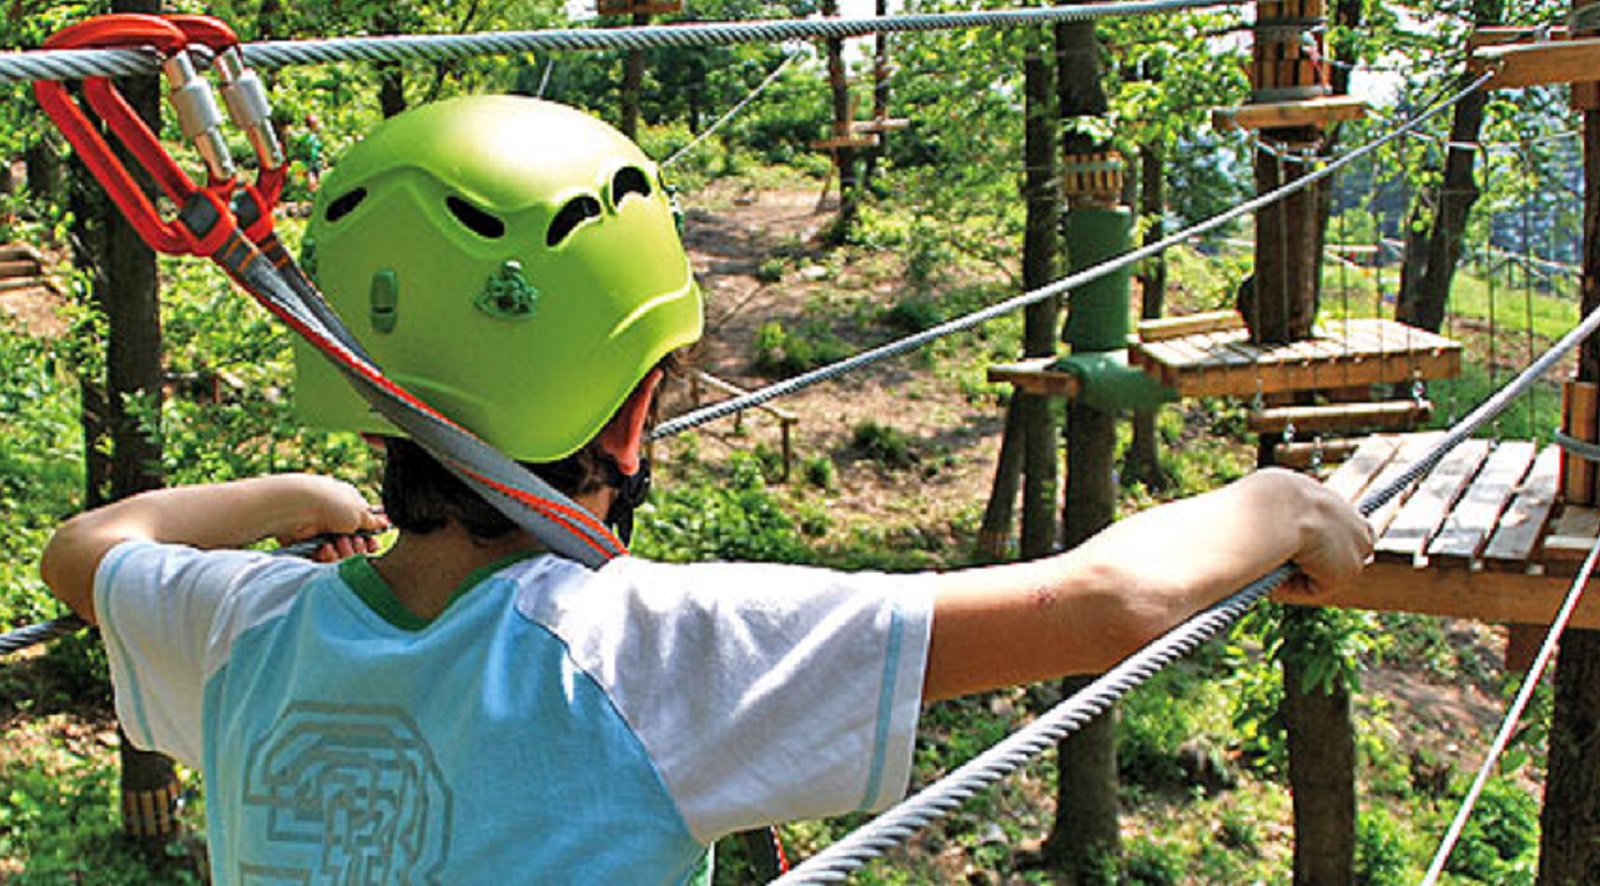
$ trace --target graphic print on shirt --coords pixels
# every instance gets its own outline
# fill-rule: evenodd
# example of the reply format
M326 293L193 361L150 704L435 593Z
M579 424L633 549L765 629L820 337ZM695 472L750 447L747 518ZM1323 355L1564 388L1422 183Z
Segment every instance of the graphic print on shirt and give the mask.
M420 729L401 707L331 704L303 701L292 703L271 732L248 751L244 804L266 814L268 841L282 846L282 853L271 859L240 860L238 880L251 886L286 883L305 884L439 883L450 843L452 795ZM285 859L304 859L313 854L317 858L314 869L282 865Z

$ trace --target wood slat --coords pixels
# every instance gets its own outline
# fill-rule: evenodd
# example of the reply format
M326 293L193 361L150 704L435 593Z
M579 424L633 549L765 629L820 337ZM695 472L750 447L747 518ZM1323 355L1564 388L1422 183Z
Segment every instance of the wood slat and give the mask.
M1052 368L1058 359L1052 356L1029 359L1012 363L991 365L987 371L988 381L1009 384L1024 392L1054 397L1075 398L1079 390L1079 382L1075 375Z
M1453 449L1418 485L1377 541L1374 556L1384 560L1410 563L1420 566L1425 564L1424 552L1449 517L1451 507L1459 500L1490 453L1490 443L1486 440L1467 440Z
M1400 437L1399 449L1374 480L1369 491L1386 488L1419 461L1443 436L1443 432L1429 432L1420 434L1405 435ZM1415 483L1411 488L1391 499L1370 516L1369 520L1380 537L1415 488Z
M1279 407L1252 411L1246 420L1249 429L1258 433L1282 433L1292 424L1297 433L1304 432L1313 433L1362 429L1409 430L1428 420L1432 413L1432 404L1426 401L1395 400L1389 401L1343 403L1314 406Z
M1496 521L1531 466L1536 454L1535 444L1525 441L1506 441L1496 447L1481 471L1427 552L1430 559L1470 561L1481 549L1494 528Z
M1406 564L1372 563L1356 581L1313 598L1290 593L1274 595L1279 602L1414 613L1473 619L1493 623L1549 624L1571 580L1554 576L1467 569L1416 569ZM1572 626L1591 629L1600 628L1600 595L1586 595L1575 614Z
M1371 485L1373 481L1399 450L1400 438L1393 436L1374 436L1362 441L1356 452L1337 469L1323 484L1349 502L1357 502Z
M1139 338L1143 341L1151 342L1222 329L1239 329L1244 327L1244 321L1237 311L1230 310L1160 318L1140 321L1138 325Z
M1470 57L1469 66L1474 72L1493 71L1494 75L1484 88L1499 89L1593 81L1600 66L1600 39L1584 38L1528 44L1520 44L1486 47L1477 51Z
M1560 448L1548 445L1538 456L1511 503L1500 519L1482 556L1489 568L1521 568L1536 555L1541 539L1554 511L1559 485Z
M1235 107L1214 109L1212 113L1213 125L1220 129L1272 129L1322 125L1337 121L1362 119L1368 112L1368 106L1363 100L1346 96L1329 96L1299 101L1286 102L1256 103Z
M1309 470L1317 462L1319 467L1342 463L1352 456L1359 447L1361 441L1349 439L1335 439L1326 441L1312 442L1281 443L1273 446L1273 464L1298 470Z
M1570 569L1586 558L1600 532L1600 510L1590 507L1568 506L1563 508L1544 543L1541 559L1548 565L1565 565Z

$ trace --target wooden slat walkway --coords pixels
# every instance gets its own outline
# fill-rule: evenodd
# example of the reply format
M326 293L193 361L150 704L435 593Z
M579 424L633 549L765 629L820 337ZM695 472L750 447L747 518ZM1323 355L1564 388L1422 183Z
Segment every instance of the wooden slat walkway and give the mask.
M1280 345L1250 344L1246 329L1209 330L1185 336L1140 342L1130 350L1130 362L1139 365L1181 396L1251 396L1255 394L1354 387L1383 383L1404 383L1416 378L1443 378L1459 374L1462 346L1448 338L1388 320L1367 318L1327 323L1312 339Z
M1558 495L1560 454L1555 446L1538 447L1527 441L1471 441L1461 444L1424 477L1370 518L1378 533L1375 560L1354 585L1318 600L1323 605L1444 615L1511 624L1548 624L1582 559L1600 532L1600 510L1563 506ZM1435 444L1441 435L1432 433L1369 437L1326 481L1327 486L1350 501L1359 501L1368 491L1382 488ZM1579 627L1600 628L1600 594L1581 604L1573 623Z

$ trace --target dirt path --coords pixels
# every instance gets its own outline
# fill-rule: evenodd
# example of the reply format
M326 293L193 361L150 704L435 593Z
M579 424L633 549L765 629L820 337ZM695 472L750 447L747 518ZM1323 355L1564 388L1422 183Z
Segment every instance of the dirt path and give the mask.
M816 233L832 214L818 211L815 191L753 191L723 186L694 195L686 222L686 241L707 298L707 339L694 360L700 368L749 390L776 380L755 369L757 332L773 320L790 330L823 321L854 351L896 335L875 320L905 293L897 256L855 250L825 251L815 246ZM933 376L916 355L906 355L782 399L776 404L799 415L795 436L796 462L824 455L833 461L839 479L834 490L825 493L829 512L868 522L915 514L935 533L962 512L982 507L988 495L1004 414L992 396L969 397L954 382ZM889 468L864 456L850 444L856 430L869 421L909 434L917 461L908 467ZM745 436L733 436L731 418L700 431L720 447L749 448L759 443L778 449L778 423L768 415L749 417ZM770 266L782 264L781 277Z

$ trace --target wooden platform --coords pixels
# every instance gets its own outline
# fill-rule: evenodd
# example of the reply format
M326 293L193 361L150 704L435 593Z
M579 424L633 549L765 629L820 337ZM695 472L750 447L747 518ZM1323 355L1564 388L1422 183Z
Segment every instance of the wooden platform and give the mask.
M1325 96L1296 101L1264 102L1228 108L1213 109L1212 124L1217 129L1264 130L1326 125L1334 122L1363 119L1370 109L1364 100L1347 96Z
M1388 320L1358 319L1326 324L1313 339L1281 345L1250 344L1247 331L1241 328L1212 330L1155 341L1141 341L1129 351L1130 362L1144 367L1162 384L1183 396L1249 396L1279 392L1331 389L1455 376L1460 370L1461 346L1450 339Z
M1316 601L1321 605L1461 617L1496 623L1546 625L1559 606L1575 572L1600 532L1600 510L1562 506L1558 496L1560 450L1523 441L1470 440L1461 444L1435 468L1370 518L1379 535L1375 560L1353 586ZM1325 483L1353 503L1400 476L1442 438L1441 432L1370 437ZM1573 625L1600 629L1600 595L1580 605ZM1286 597L1281 602L1306 602Z

